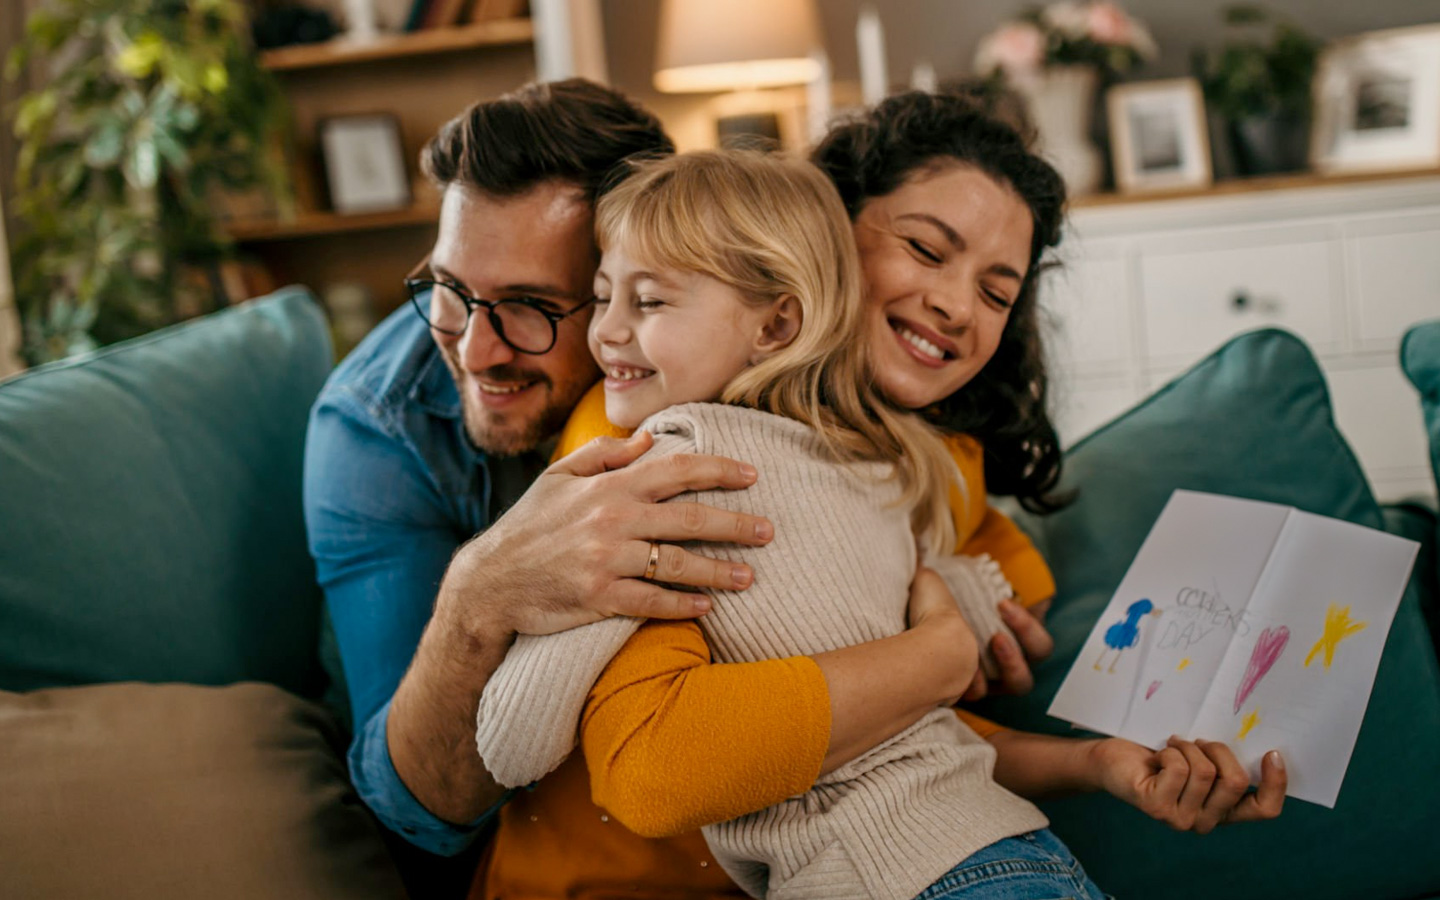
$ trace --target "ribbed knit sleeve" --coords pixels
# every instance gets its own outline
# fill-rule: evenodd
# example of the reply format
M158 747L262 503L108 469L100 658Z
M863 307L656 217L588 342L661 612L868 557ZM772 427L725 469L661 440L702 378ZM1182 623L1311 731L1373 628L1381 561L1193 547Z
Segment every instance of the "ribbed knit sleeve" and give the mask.
M590 773L592 800L636 833L650 837L669 836L758 810L807 790L818 776L829 742L829 696L823 674L812 658L800 657L734 664L711 664L709 647L696 623L651 621L634 634L605 670L586 703L581 730L582 745ZM709 784L710 790L696 790L697 784Z
M477 710L476 748L493 778L504 787L519 787L535 782L558 767L571 753L577 741L577 728L586 696L608 662L640 625L642 620L629 617L615 617L566 631L544 636L520 635L486 685Z

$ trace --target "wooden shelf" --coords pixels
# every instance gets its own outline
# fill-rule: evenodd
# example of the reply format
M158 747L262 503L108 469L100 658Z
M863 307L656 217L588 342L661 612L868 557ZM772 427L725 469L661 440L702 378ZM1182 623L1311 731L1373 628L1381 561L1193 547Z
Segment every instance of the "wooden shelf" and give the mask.
M318 44L299 45L262 52L260 56L261 65L272 71L290 71L454 52L484 47L525 44L531 42L534 36L533 23L527 18L493 20L462 26L429 29L403 34L385 35L364 43L341 39Z
M1191 198L1208 197L1383 181L1440 175L1440 169L1429 169L1340 174L1324 174L1311 171L1243 178L1223 179L1208 187L1149 192L1094 194L1075 198L1069 205L1074 209L1103 207Z
M402 227L433 226L438 223L439 203L422 203L405 209L365 214L341 214L329 212L302 212L292 220L259 220L230 222L226 228L231 237L239 243L258 243Z

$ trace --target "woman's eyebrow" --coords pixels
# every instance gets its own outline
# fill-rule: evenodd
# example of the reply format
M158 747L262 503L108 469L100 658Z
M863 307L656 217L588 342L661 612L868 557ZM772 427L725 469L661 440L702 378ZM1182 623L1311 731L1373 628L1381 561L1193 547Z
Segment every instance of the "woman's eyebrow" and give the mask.
M967 249L967 244L962 235L950 225L932 214L924 213L909 213L897 217L903 220L915 220L927 223L939 230L956 251L962 252ZM1023 277L1011 266L1002 263L998 263L989 267L989 271L1003 277L1011 278L1017 281L1023 281Z
M967 248L967 244L959 232L943 220L929 213L908 213L897 217L902 220L916 220L929 224L939 230L949 243L958 251L962 252Z

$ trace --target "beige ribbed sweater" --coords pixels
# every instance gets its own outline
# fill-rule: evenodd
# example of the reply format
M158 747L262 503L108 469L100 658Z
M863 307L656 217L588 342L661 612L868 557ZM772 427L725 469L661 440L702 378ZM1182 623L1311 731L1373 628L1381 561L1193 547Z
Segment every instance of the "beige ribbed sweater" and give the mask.
M687 404L658 413L641 426L657 436L651 454L698 452L747 460L763 474L758 484L743 492L706 492L698 497L714 507L764 513L775 525L776 538L765 548L709 545L705 552L752 565L756 582L745 592L713 591L714 609L700 621L716 662L742 662L824 652L897 634L905 629L909 589L916 567L916 544L890 468L879 464L841 466L829 460L816 433L798 422L755 410L715 404ZM758 812L702 829L717 859L744 890L773 899L912 898L968 855L998 840L1046 826L1044 814L993 782L994 750L947 710L937 709L902 733L819 780L808 792ZM540 779L572 752L584 699L605 665L640 624L636 619L614 618L548 637L521 636L487 685L477 715L477 744L488 768L500 783L516 786ZM1009 591L993 562L951 557L928 560L971 605L989 608Z

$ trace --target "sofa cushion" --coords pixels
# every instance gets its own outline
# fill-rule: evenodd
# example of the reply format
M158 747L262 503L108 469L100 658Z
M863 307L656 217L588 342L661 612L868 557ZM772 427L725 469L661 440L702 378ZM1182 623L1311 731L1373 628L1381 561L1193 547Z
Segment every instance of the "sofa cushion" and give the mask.
M1003 723L1030 730L1075 735L1069 725L1045 713L1062 680L1171 492L1181 487L1280 503L1380 529L1386 525L1359 465L1333 420L1324 378L1306 346L1285 331L1265 330L1238 337L1135 408L1083 440L1067 453L1064 484L1081 490L1074 505L1049 517L1021 517L1054 568L1059 592L1048 621L1058 645L1053 657L1036 667L1036 689L1022 698L997 698L982 709ZM1440 791L1440 676L1420 608L1425 585L1418 569L1394 621L1357 745L1334 811L1290 798L1278 821L1224 828L1203 838L1175 832L1107 795L1086 795L1042 803L1059 834L1104 889L1120 897L1212 898L1216 897L1407 898L1440 892L1440 856L1414 853L1416 836L1433 833Z
M267 681L311 697L323 687L316 658L320 600L306 546L300 497L301 464L308 410L333 361L324 316L304 289L292 289L70 361L44 366L0 385L0 680L0 689L15 690L125 680L223 684L243 680Z
M348 784L343 759L343 737L323 709L268 684L246 683L223 688L119 683L18 694L0 692L0 853L5 896L19 900L68 897L153 898L400 898L404 893L377 827Z
M1433 479L1440 494L1440 318L1415 325L1408 330L1403 339L1400 353L1401 367L1418 392L1428 438Z

